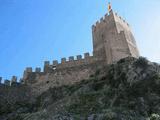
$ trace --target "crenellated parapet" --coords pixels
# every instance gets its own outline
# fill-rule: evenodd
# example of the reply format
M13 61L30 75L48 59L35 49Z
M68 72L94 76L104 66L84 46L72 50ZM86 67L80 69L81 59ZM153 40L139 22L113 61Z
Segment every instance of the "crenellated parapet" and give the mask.
M24 74L33 73L41 73L42 72L40 67L36 67L34 71L33 72L33 68L32 67L28 67L24 70ZM49 64L46 65L45 63L45 66L49 66ZM49 62L48 60L47 62Z
M65 59L67 58L62 58L61 61L62 65L64 62L65 64L67 60Z
M32 67L27 67L24 71L23 75L23 79L26 80L28 76L29 73L32 73Z
M95 62L96 60L92 55L91 57L89 53L84 53L84 55L77 55L76 57L72 56L68 57L68 59L66 58L62 58L60 63L58 63L58 60L53 60L52 64L50 64L50 61L45 61L44 64L44 72L43 70L42 72L40 67L36 67L34 72L33 67L26 67L26 69L24 71L23 78L21 78L18 82L18 78L16 76L12 76L11 80L4 80L4 85L9 86L13 86L18 84L20 85L27 84L31 84L36 82L35 80L37 76L39 76L44 75L44 76L48 73L55 71L57 69L63 69L72 67L76 67L84 65L87 65ZM2 80L2 77L0 77L0 84ZM53 69L54 68L56 69Z
M94 56L90 56L90 54L88 53L84 53L84 57L81 56L83 55L77 55L76 57L72 56L71 55L68 59L66 58L62 58L60 63L59 64L57 60L54 60L53 65L59 65L72 63L80 61L87 59ZM76 58L76 59L75 60L75 58Z
M68 57L68 59L66 58L62 58L60 63L58 63L58 60L53 60L53 63L52 64L48 64L50 63L49 61L45 62L44 69L44 73L52 72L58 69L63 69L67 68L80 66L83 65L87 65L95 62L99 60L98 58L95 58L88 53L84 53L83 57L84 56L83 58L82 55L77 55L76 57L72 56Z
M20 78L19 82L21 85L25 84L25 82L23 78Z
M74 56L70 56L69 59L69 61L74 61Z
M83 55L77 55L76 57L72 56L68 57L68 59L66 58L61 58L61 62L59 64L58 60L53 60L53 62L51 65L49 61L45 61L44 64L44 72L48 72L48 69L51 69L52 66L63 66L65 63L65 65L68 64L75 64L71 66L75 66L74 65L76 66L76 63L82 61L83 59L83 61L89 58L90 58L94 57L89 55L91 54L87 53L84 53L84 57L81 56Z
M28 73L31 73L32 71L32 67L27 67L25 71Z
M12 76L11 81L11 83L17 83L17 77L16 76Z
M44 61L44 67L43 71L46 72L48 71L50 64L50 62L48 61Z
M97 31L95 30L100 29L100 27L109 22L110 22L111 18L109 17L113 17L110 15L114 13L110 12L110 14L107 13L105 16L100 18L101 19L97 21L96 24L92 25L92 31Z
M33 71L33 68L31 67L27 67L24 71L23 76L20 80L21 85L22 84L25 84L34 82L34 79L33 79L36 75L40 75L44 73L43 70L42 72L40 67L36 67ZM46 67L49 66L49 61L45 61L44 64Z
M126 29L128 27L129 28L130 27L128 23L125 21L127 20L125 20L120 16L116 13L114 13L111 9L110 13L105 14L105 16L100 18L100 20L95 23L97 24L92 25L92 31L95 31L101 29L102 26L103 28L104 24L109 24L114 21L113 20L117 21L115 22L120 22L120 24L122 24L126 25Z
M19 79L15 76L12 76L11 80L5 79L4 80L3 84L2 81L3 80L1 76L0 78L0 85L10 86L14 86L17 85L15 86L22 84L17 80Z
M57 66L58 64L58 60L54 60L53 62L53 66Z
M119 20L120 21L122 21L120 22L128 26L129 27L130 26L128 22L120 16L119 17L118 13L114 13L115 18Z
M17 77L16 76L12 76L11 82L17 82Z
M50 64L50 62L48 61L44 61L44 66L49 66Z
M87 59L91 56L90 55L89 53L84 53L84 58Z
M16 86L18 84L17 77L18 76L12 76L10 83L11 86Z
M41 68L40 67L36 67L35 70L36 73L40 73L41 72Z
M81 60L82 59L82 55L77 55L77 58L76 56L77 60Z
M73 68L79 67L81 66L85 66L98 62L96 61L100 61L102 59L95 58L91 55L88 53L84 53L84 55L78 55L76 56L77 57L71 56L67 58L62 58L60 63L59 61L58 63L58 60L53 60L52 64L50 61L44 61L44 71L41 71L41 68L37 67L36 67L34 72L32 67L27 67L24 71L23 78L20 79L20 83L23 84L32 84L36 82L37 82L37 81L40 77L42 78L44 77L47 76L48 73L52 73L58 70L61 71L62 69ZM40 76L44 76L42 77Z
M12 86L10 84L10 80L6 80L8 79L4 80L4 85L8 86Z

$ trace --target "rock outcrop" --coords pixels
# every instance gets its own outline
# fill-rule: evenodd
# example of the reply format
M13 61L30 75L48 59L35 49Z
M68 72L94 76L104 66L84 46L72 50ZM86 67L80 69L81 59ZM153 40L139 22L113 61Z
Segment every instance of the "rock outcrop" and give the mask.
M126 58L121 60L114 64L105 66L97 70L95 74L91 75L89 79L83 80L81 82L68 86L53 87L43 93L34 99L31 99L32 94L24 94L27 93L31 93L29 88L25 87L19 88L12 88L14 97L5 97L12 93L10 92L11 88L1 88L0 95L0 120L159 120L160 118L160 65L156 63L153 63L144 58L140 57L139 59L131 58ZM16 97L20 95L24 95L20 97ZM7 101L12 101L11 104ZM18 93L17 89L19 89ZM18 94L14 94L15 92ZM14 99L14 101L11 100Z

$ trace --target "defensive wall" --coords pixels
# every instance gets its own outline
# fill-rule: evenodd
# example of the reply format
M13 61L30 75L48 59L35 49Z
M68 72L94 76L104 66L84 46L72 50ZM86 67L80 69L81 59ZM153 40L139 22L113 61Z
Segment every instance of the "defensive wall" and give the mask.
M23 83L31 86L33 94L38 95L50 88L55 86L70 85L79 82L88 78L93 74L97 71L96 70L104 66L105 62L104 59L96 58L94 56L90 56L90 54L89 53L85 53L83 58L82 55L77 55L76 58L74 56L70 56L68 59L64 58L62 58L60 63L59 64L57 60L53 60L53 61L51 64L49 61L45 61L43 70L42 72L40 68L36 68L33 72L31 67L27 67L25 71L22 79Z
M40 93L54 86L69 85L84 79L86 79L92 74L94 74L98 68L103 66L107 64L111 64L123 58L128 57L139 57L139 53L136 44L136 42L130 28L129 24L123 19L111 10L109 14L107 14L98 21L97 21L95 25L92 26L93 44L93 53L92 57L89 53L85 53L83 58L81 54L76 56L77 57L71 56L67 59L68 58L62 58L60 63L56 60L51 61L46 61L45 60L43 69L39 68L38 66L34 71L32 67L27 67L24 71L23 77L19 80L21 82L17 83L17 77L13 76L11 80L6 80L4 81L4 85L9 85L7 86L15 85L19 85L23 84L31 86L35 92L35 93L39 92ZM1 77L0 80L0 84L2 80L2 78Z
M66 58L62 58L60 63L59 64L58 60L53 60L51 64L50 61L45 61L44 64L44 66L42 70L40 67L36 67L34 70L32 67L28 67L24 70L23 79L22 77L19 81L19 84L24 84L29 83L31 84L37 82L37 79L41 76L45 76L47 73L51 73L51 74L57 71L62 71L70 68L71 69L78 67L77 68L84 66L86 66L87 67L88 65L95 64L98 62L100 62L104 63L104 60L99 58L96 58L92 56L91 57L89 53L84 53L84 57L81 55L77 55L76 57L72 56L68 57L68 59ZM9 86L13 84L13 83L17 83L17 81L18 81L16 76L14 76L10 79L12 80L4 80L4 84ZM2 77L0 77L0 82L2 81ZM35 80L36 77L34 76L40 76L36 78Z

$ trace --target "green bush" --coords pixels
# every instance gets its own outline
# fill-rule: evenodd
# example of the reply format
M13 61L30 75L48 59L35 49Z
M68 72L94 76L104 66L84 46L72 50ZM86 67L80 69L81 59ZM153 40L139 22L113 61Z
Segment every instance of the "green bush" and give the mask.
M150 62L144 57L139 57L139 59L137 59L137 61L133 64L137 67L146 68L148 66L148 62Z
M160 115L156 114L152 114L150 118L150 120L160 120Z

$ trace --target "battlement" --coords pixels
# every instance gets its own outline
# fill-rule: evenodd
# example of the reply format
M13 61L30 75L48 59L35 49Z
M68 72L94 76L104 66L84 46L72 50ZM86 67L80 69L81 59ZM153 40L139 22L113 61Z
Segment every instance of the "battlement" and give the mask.
M17 83L17 77L16 76L12 76L10 83L10 86L16 85Z
M17 76L12 76L10 80L8 79L4 79L4 82L2 84L2 80L3 80L1 76L0 79L0 83L1 85L10 86L15 86L16 84L16 86L21 84L21 81L18 81L18 80Z
M77 60L81 60L82 59L82 55L77 55Z
M127 20L125 20L120 16L116 13L112 12L114 11L109 11L111 12L104 15L106 16L101 17L99 21L97 21L95 25L92 25L92 31L95 31L96 29L100 29L100 26L102 26L106 23L110 23L110 21L115 20L117 23L117 21L122 23L123 24L124 24L129 27L130 27L128 23L125 21Z
M49 61L45 61L44 64L44 66L49 66L50 64L50 62Z
M85 53L84 56L85 60L86 59L90 57L90 54L89 53Z
M124 19L120 16L119 17L118 13L114 13L115 17L119 18L119 20L125 24L129 27L130 27L129 23Z
M21 84L21 82L19 82L17 76L13 76L12 75L11 80L7 79L4 79L4 82L2 82L3 78L1 76L0 79L0 85L11 86L15 86L16 84L16 86Z
M62 64L66 62L67 61L66 58L62 58L61 61Z
M37 67L36 69L35 67L35 72L33 71L31 67L27 67L25 71L24 72L23 78L21 79L21 83L30 83L30 84L34 83L33 78L34 77L44 75L45 77L46 73L51 73L55 71L69 68L74 67L74 68L80 66L84 65L85 66L89 64L95 63L95 62L99 60L100 59L95 58L88 53L84 53L83 58L82 55L77 55L76 57L72 56L71 56L67 58L62 58L60 63L59 64L58 60L53 60L52 64L50 64L50 61L44 61L44 71L41 71L41 68Z
M42 72L40 67L36 67L34 71L33 70L33 68L31 67L27 67L24 71L24 73L31 73L35 72L36 73L41 73ZM45 64L45 66L46 66L46 65ZM49 66L49 65L48 64L48 66Z
M91 57L93 57L89 55L91 54L87 53L84 53L84 57L83 59L82 55L77 55L76 58L76 60L74 56L71 56L67 58L69 59L65 58L61 58L61 62L59 63L58 64L58 60L53 60L53 64L51 65L56 66L61 64L65 64L71 62L78 61L90 58ZM46 66L51 66L49 64Z
M42 68L39 67L35 68L35 72L38 73L42 72L41 71L41 69Z
M69 61L74 61L74 56L70 56L69 59Z
M96 24L92 25L92 29L93 31L97 29L98 28L100 28L98 27L105 23L109 22L110 19L108 18L112 15L110 14L112 13L108 14L108 13L104 15L106 16L101 17L100 20L97 21Z
M81 66L82 65L86 65L97 61L100 59L96 58L96 59L88 53L84 53L83 57L84 56L83 58L82 55L77 55L76 57L72 56L68 57L68 59L66 58L61 58L61 62L59 63L58 64L58 60L53 60L53 64L49 64L49 61L45 62L44 69L44 71L45 73L50 72L57 69L63 69L71 67Z
M57 65L58 64L58 60L53 60L53 65Z
M16 84L17 80L17 77L16 76L12 76L11 82L15 82Z
M20 78L19 82L21 83L19 84L25 84L25 80L24 82L23 78Z
M6 80L8 79L4 80L4 85L9 86L10 86L10 80Z
M27 67L25 71L28 73L31 73L32 71L32 67Z

